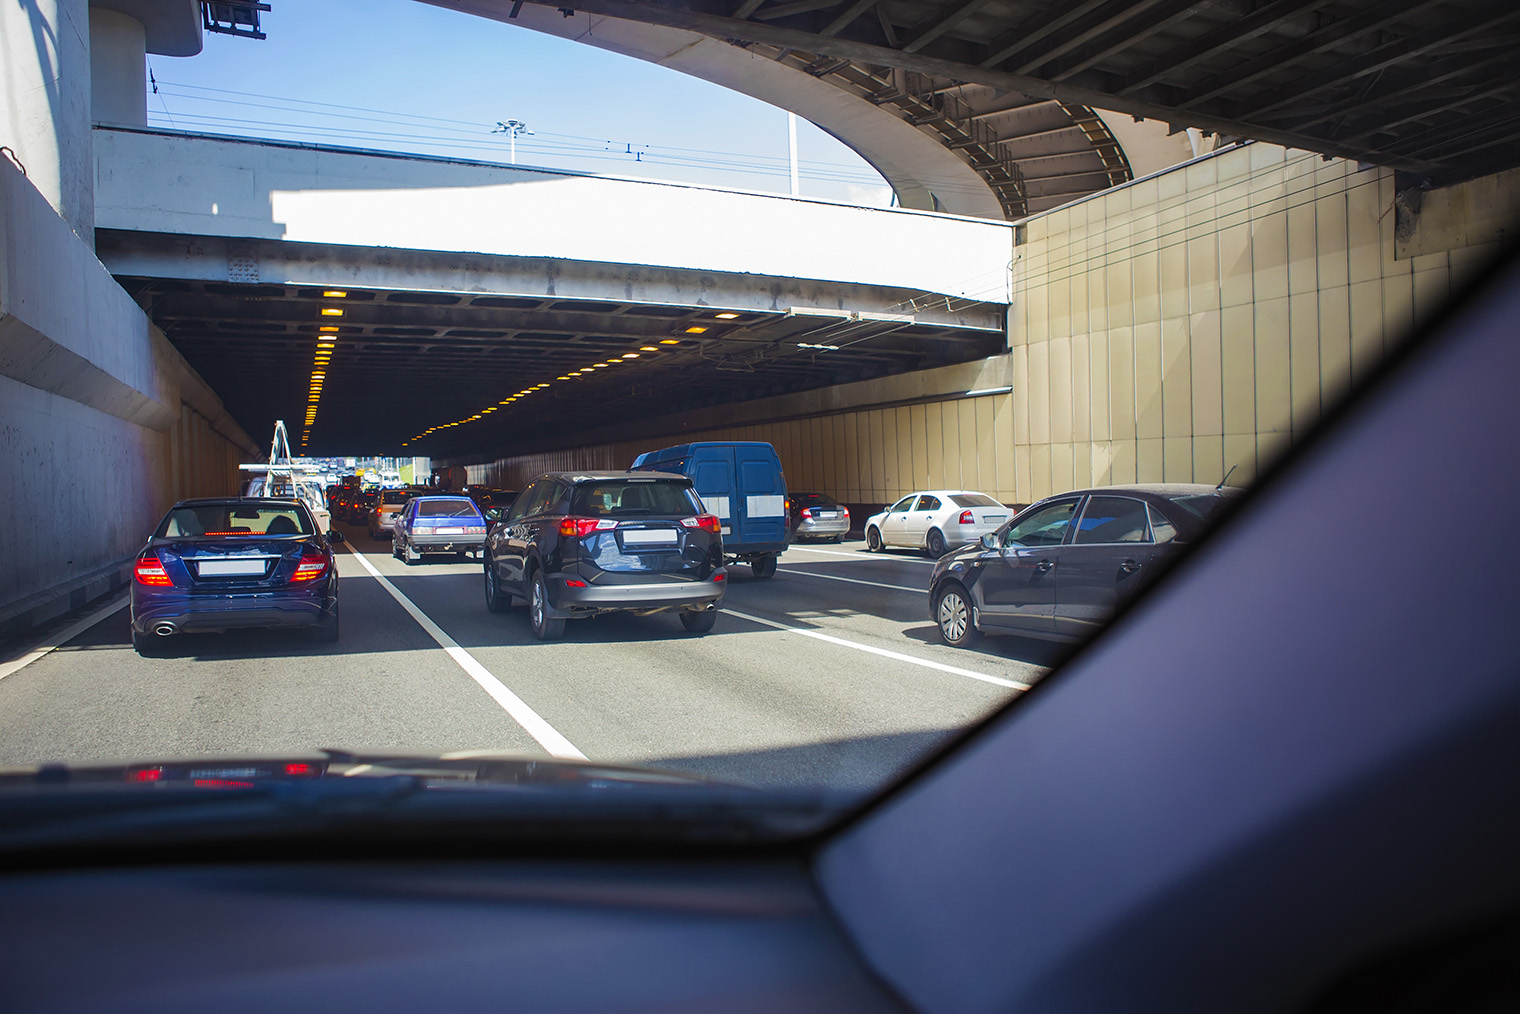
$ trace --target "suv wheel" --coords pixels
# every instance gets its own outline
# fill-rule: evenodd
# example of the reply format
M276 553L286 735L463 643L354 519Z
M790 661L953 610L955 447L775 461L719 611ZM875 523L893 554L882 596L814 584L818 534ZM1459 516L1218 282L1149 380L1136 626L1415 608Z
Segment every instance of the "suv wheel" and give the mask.
M694 633L704 633L712 630L715 623L717 613L716 609L693 611L683 610L680 614L681 621L686 631Z
M936 598L934 614L942 640L951 646L965 647L977 638L978 632L972 623L972 607L967 592L959 583L948 582L941 589Z
M484 575L485 597L488 610L493 613L502 613L507 611L510 601L510 596L504 594L500 588L492 560L487 556L484 565Z
M531 628L535 637L540 640L551 640L559 638L564 633L565 619L550 618L548 614L549 607L546 583L542 571L535 571L530 590L529 615Z

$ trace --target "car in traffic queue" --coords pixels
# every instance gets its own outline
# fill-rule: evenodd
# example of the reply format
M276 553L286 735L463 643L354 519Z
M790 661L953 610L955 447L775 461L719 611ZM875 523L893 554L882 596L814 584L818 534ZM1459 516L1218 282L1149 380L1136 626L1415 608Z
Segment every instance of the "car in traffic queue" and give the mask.
M426 495L410 498L393 524L393 555L410 565L420 562L424 555L451 554L462 556L476 556L481 552L487 529L487 522L475 502L462 495Z
M183 633L216 632L244 628L308 627L319 641L336 641L339 633L338 576L332 546L344 540L341 532L323 533L305 505L297 500L234 498L186 499L174 504L157 526L134 563L130 597L130 622L133 647L143 656L154 656L169 638Z
M385 488L380 491L376 503L371 507L366 516L369 534L372 539L378 541L394 537L394 523L404 509L405 505L415 494L403 488Z
M808 492L792 493L789 505L789 516L792 539L822 539L837 543L842 541L851 528L850 514L847 507L825 494Z
M527 600L531 631L540 641L561 637L567 621L620 610L642 615L674 610L687 631L701 633L712 629L725 592L727 575L719 517L705 510L688 477L676 473L640 472L550 473L539 476L518 496L502 521L492 526L484 554L485 599L491 612L505 612L514 596Z
M967 646L981 633L1005 633L1059 641L1080 641L1103 627L1119 608L1152 580L1166 561L1212 526L1239 492L1234 487L1185 484L1111 486L1070 492L1038 501L975 544L952 552L938 560L929 582L930 611L945 644Z
M982 536L995 530L1012 516L1013 511L1001 502L983 493L966 490L935 490L912 493L867 519L864 528L866 547L873 552L892 547L919 549L932 558L940 557L953 548L977 542Z

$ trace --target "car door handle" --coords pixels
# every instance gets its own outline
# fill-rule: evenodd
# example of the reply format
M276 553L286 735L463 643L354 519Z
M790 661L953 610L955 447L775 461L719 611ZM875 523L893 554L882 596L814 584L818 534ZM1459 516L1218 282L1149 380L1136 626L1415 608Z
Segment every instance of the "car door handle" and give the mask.
M1034 571L1039 574L1043 574L1049 572L1055 566L1051 561L1043 560L1033 566Z
M1126 559L1121 562L1120 567L1121 571L1127 574L1137 571L1142 566L1139 562L1133 559Z

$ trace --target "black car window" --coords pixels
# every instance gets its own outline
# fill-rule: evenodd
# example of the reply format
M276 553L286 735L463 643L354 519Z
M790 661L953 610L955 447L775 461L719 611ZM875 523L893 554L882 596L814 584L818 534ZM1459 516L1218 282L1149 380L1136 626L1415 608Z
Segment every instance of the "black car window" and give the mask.
M1128 498L1108 496L1091 496L1087 503L1073 541L1077 544L1141 543L1150 541L1147 509L1144 502Z
M419 501L417 513L420 517L480 517L479 511L473 501L466 499L450 499L431 499Z
M560 490L559 484L549 479L543 479L535 482L521 499L525 502L522 516L534 516L542 514L550 510L559 498Z
M528 485L517 497L508 511L505 520L513 521L525 516L529 505L539 492L541 480L536 480Z
M941 507L941 502L938 498L928 495L924 495L919 498L917 505L914 509L918 511L932 511L937 510Z
M1004 534L1003 545L1031 548L1060 545L1064 539L1078 501L1073 499L1055 503L1037 510L1008 529Z
M826 496L818 494L807 494L799 497L796 501L796 506L800 508L811 507L836 508L840 506L838 502Z
M583 484L576 488L570 510L574 515L595 516L616 514L689 516L699 511L700 507L690 486L673 481L653 482L645 481L607 480Z
M1175 539L1178 533L1176 527L1159 512L1155 507L1151 506L1149 510L1154 543L1165 543Z
M1206 522L1210 521L1231 502L1235 495L1233 491L1227 492L1223 490L1217 492L1169 498L1169 502Z
M387 490L382 495L382 501L386 504L404 504L411 498L411 494L403 490Z
M157 537L244 536L277 535L312 535L313 530L305 511L295 505L263 504L202 504L172 508L155 533Z

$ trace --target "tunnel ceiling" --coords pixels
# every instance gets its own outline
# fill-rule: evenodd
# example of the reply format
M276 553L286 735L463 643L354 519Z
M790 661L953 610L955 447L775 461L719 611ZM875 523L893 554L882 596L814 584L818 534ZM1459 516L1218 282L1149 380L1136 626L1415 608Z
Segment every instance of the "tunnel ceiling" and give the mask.
M880 103L900 101L892 70L922 75L907 92L929 105L915 114L931 124L997 123L994 108L1058 103L1067 121L1014 127L1005 138L1015 144L1046 129L1084 129L1091 109L1107 109L1242 138L1251 138L1403 170L1441 185L1520 166L1520 78L1513 65L1520 48L1520 5L1511 0L1394 0L1374 5L1358 0L893 0L578 0L555 0L547 6L696 31L799 64L815 75L851 79ZM1039 199L1041 190L1078 192L1081 178L1062 172L1058 161L1036 170L1016 159L1029 187L1010 179L1000 190L1007 206ZM1097 166L1069 162L1072 172L1116 174L1121 168L1095 131L1086 157ZM508 20L515 0L470 0ZM979 154L990 170L1001 156L989 146ZM981 145L976 137L946 142Z
M744 312L723 320L713 308L427 291L345 290L342 318L322 318L321 309L336 305L317 288L117 277L186 359L217 392L234 419L258 441L284 418L296 443L301 437L319 340L333 343L306 452L313 455L366 454L491 458L575 445L582 434L605 427L633 426L658 416L974 360L1005 351L1003 332L917 322L910 314L851 319L819 312Z

